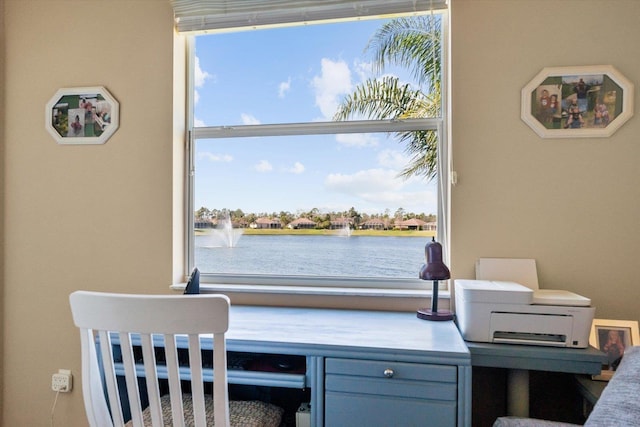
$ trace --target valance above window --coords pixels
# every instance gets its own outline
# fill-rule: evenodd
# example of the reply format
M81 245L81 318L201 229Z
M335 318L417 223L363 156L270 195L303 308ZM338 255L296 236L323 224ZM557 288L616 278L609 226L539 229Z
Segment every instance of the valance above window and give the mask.
M204 32L231 29L264 27L304 22L312 22L332 20L386 16L401 13L422 12L447 8L447 0L282 0L171 0L174 11L176 27L179 32Z

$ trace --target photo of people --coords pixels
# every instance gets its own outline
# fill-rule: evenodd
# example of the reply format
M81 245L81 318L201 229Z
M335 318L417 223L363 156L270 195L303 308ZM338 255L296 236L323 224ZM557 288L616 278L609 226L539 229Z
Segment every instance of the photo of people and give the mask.
M67 137L81 137L85 136L84 128L85 126L85 116L84 109L80 108L81 109L70 109L68 119L69 123Z
M61 88L52 96L46 106L45 121L47 130L58 144L82 145L103 144L119 129L119 102L113 98L106 88L99 86L89 87Z
M602 319L593 319L589 340L589 344L593 347L601 351L606 357L603 362L600 374L592 375L593 380L609 381L614 375L623 357L625 350L630 347L640 345L640 330L638 321Z
M111 103L98 94L82 94L80 95L67 95L60 98L53 108L51 116L52 124L57 133L62 137L67 138L92 137L99 137L111 122L112 107Z
M539 121L545 126L550 127L553 125L553 121L560 121L561 117L560 99L561 93L561 85L541 85L536 89L538 102L533 112Z
M615 371L617 368L622 358L625 348L631 345L631 333L630 328L603 328L598 328L599 349L607 355L607 362L606 369L610 371Z
M568 129L605 128L622 112L622 90L617 83L605 74L567 75L549 77L531 93L531 114L547 129Z

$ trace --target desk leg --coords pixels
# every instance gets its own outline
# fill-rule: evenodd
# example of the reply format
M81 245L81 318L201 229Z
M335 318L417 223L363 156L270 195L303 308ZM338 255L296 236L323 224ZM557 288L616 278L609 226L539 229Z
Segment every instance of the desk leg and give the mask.
M509 369L507 375L507 409L508 415L522 417L529 417L529 371L520 369Z

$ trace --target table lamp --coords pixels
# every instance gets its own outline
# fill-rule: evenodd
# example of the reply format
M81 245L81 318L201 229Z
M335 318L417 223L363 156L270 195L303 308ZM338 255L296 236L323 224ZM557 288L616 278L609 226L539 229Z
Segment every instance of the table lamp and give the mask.
M450 278L450 272L448 268L442 261L442 246L433 238L425 247L425 255L427 263L422 265L419 275L421 280L432 280L432 296L430 309L422 308L417 311L417 317L425 320L440 321L453 320L453 312L446 310L438 310L438 280L446 280Z

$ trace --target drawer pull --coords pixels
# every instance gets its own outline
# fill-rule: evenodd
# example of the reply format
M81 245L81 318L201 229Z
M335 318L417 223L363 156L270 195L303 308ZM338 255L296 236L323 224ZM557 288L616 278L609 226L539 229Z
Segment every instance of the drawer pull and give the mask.
M393 377L395 373L393 369L388 368L384 370L383 375L387 378L391 378Z

